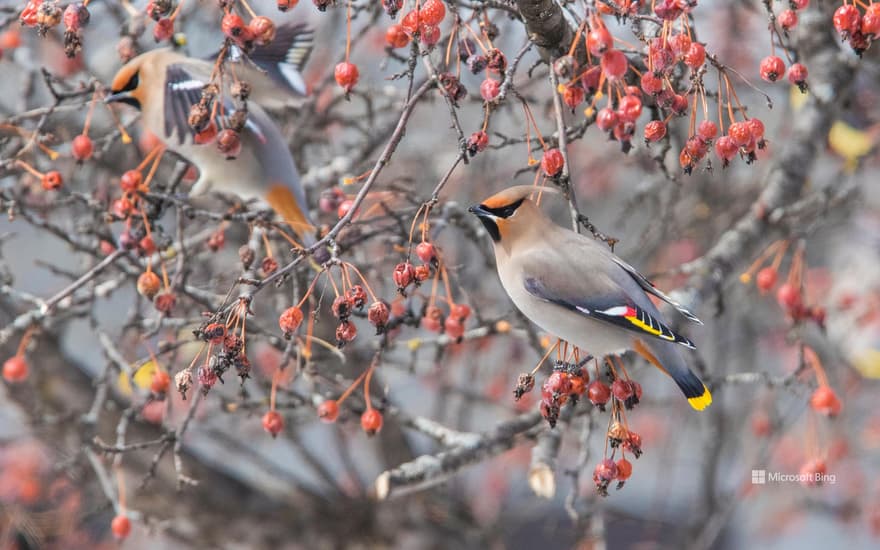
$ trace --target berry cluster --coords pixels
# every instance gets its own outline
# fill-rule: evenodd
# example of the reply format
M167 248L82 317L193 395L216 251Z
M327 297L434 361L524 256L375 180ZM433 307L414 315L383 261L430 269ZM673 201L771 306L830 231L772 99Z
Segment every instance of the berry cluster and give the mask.
M869 48L871 44L880 34L880 3L876 4L872 1L866 5L862 2L853 1L849 3L845 0L843 4L836 10L833 16L833 25L844 41L848 42L851 48L859 55ZM859 9L859 5L864 6L864 14Z

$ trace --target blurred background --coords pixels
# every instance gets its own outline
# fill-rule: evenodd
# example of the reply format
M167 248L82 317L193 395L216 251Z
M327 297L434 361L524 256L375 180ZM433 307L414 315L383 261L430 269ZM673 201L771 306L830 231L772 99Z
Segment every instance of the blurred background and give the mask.
M360 314L357 339L337 351L328 297L318 306L314 334L332 342L327 348L283 339L276 323L281 312L299 301L316 272L305 263L254 296L247 324L251 377L243 384L231 373L202 398L192 389L186 401L173 388L160 400L149 389L154 369L176 373L195 360L202 344L193 335L243 275L238 248L248 242L253 224L220 218L236 202L227 196L188 201L189 173L175 193L169 185L186 166L167 154L156 173L157 214L152 232L170 248L164 259L178 297L173 313L164 316L135 290L145 260L127 251L43 316L39 305L97 266L130 226L108 214L122 173L138 164L151 147L132 109L108 110L91 90L107 88L127 47L139 53L156 47L145 2L94 2L78 55L66 58L62 25L41 36L18 22L23 2L0 2L0 199L0 344L4 361L24 349L30 369L27 381L3 384L0 411L0 542L3 548L381 548L779 548L876 547L880 533L880 415L874 405L880 382L880 196L877 152L879 69L876 46L857 56L835 30L831 16L842 2L812 1L788 35L772 38L766 4L779 16L790 2L700 1L686 17L695 37L728 73L745 113L764 122L766 145L751 164L738 157L724 170L713 152L687 176L678 157L691 133L690 114L669 119L666 139L648 146L641 135L646 121L666 116L647 99L629 152L595 125L591 94L575 109L563 108L571 194L595 230L618 240L614 251L695 310L706 325L680 327L698 346L687 358L712 389L715 403L702 413L691 410L671 380L632 355L623 360L645 393L626 419L644 451L626 484L602 498L595 489L592 470L606 456L609 415L581 399L552 430L538 413L540 384L552 371L548 363L537 376L537 388L517 402L512 397L518 374L532 370L553 340L518 314L497 280L489 236L465 209L510 184L560 185L528 160L542 154L536 135L557 146L559 137L547 48L525 48L529 10L547 4L572 30L602 2L448 1L441 40L433 51L385 47L390 19L379 2L352 2L351 57L361 78L348 98L333 80L333 67L346 56L346 2L302 2L282 14L274 2L252 0L251 9L276 21L306 22L315 29L315 47L303 74L311 95L274 114L299 168L315 218L325 231L338 223L340 203L357 195L393 134L410 93L435 72L455 73L469 93L453 108L436 88L419 97L401 140L338 241L338 257L358 267L375 293L390 304L396 328L380 337ZM427 282L402 297L391 272L408 254L410 225L442 182L425 235L440 250L449 285ZM458 37L480 37L506 54L512 84L506 98L488 108L479 91L484 78L456 61ZM218 2L181 2L173 42L190 56L210 56L223 43ZM383 351L370 386L373 403L385 416L381 432L369 438L358 423L366 403L360 386L346 401L335 424L320 423L315 408L325 399L337 398L367 369L381 345ZM639 17L602 17L635 67L644 69L638 35L658 30L649 7L631 3ZM432 330L420 318L436 295L472 308L461 342ZM810 70L807 95L785 81L762 82L758 62L783 46ZM88 162L76 163L69 148L88 115L96 152ZM796 280L809 311L796 316L777 300L778 285ZM16 160L65 175L64 189L49 193ZM573 225L565 197L546 194L541 205L563 226ZM473 156L462 152L459 140L483 129L487 111L489 147ZM715 64L704 73L709 117L716 120L719 74ZM818 387L832 387L841 411L830 417L813 400ZM295 258L285 240L270 230L267 241L282 267ZM756 271L774 263L780 283L764 293L755 284ZM274 439L260 422L271 405L283 415L284 428ZM111 520L122 513L131 519L131 532L122 543L110 532ZM818 470L828 474L820 485L777 478ZM693 91L686 69L672 78L680 91ZM116 115L134 140L124 144ZM528 105L536 123L529 128L522 104Z

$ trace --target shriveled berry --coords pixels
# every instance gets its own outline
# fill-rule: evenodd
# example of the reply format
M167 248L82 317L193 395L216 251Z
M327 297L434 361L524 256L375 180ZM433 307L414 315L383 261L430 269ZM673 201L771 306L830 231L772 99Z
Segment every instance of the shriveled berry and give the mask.
M304 317L301 309L296 306L292 306L284 311L279 318L279 327L287 338L294 332L295 332L302 322Z
M263 258L260 265L261 270L265 276L268 276L275 272L278 268L278 262L272 257L268 256Z
M734 158L738 150L738 147L735 141L729 136L725 135L720 137L715 143L714 149L717 156L723 161L723 165L727 166L730 160Z
M421 43L429 47L436 45L439 41L441 34L439 26L422 24L419 31L419 39Z
M291 9L297 5L299 0L277 0L276 4L278 11L285 12Z
M420 28L420 15L418 10L412 10L404 15L404 16L400 23L404 30L406 32L411 36L417 34Z
M379 330L383 330L389 319L390 313L388 306L384 302L376 301L369 308L367 314L369 322Z
M679 33L669 37L668 42L670 48L675 55L680 58L687 54L692 44L692 41L689 35L685 33Z
M649 95L655 95L660 93L663 89L664 85L663 80L650 71L647 71L641 75L640 83L641 87L644 92Z
M703 65L706 57L705 48L702 44L695 42L691 44L691 45L688 51L683 58L685 64L692 69L697 69Z
M617 465L612 459L606 458L597 465L594 471L593 478L597 485L603 483L606 485L617 477Z
M467 147L468 153L472 156L476 155L478 152L482 152L488 146L489 138L487 133L481 130L473 133L469 138L467 142Z
M641 114L642 110L642 102L639 97L631 95L626 95L620 99L617 111L619 119L626 122L635 122Z
M159 19L153 29L153 34L155 42L160 42L168 40L174 35L174 21L167 17Z
M275 38L277 32L275 23L270 18L263 16L256 16L248 23L248 29L256 45L263 46L272 42Z
M500 82L492 78L485 78L480 86L480 93L485 102L492 102L500 93Z
M224 155L226 159L234 159L240 154L242 146L240 134L231 128L225 128L217 134L216 142L218 151L219 151Z
M704 120L697 126L697 136L703 141L708 143L716 137L718 130L717 125L713 121L709 120Z
M357 335L357 329L355 324L347 321L343 321L337 326L335 334L337 346L341 348L355 339Z
M392 277L400 292L402 292L411 284L412 284L415 278L415 271L413 265L408 262L398 263L393 272Z
M339 405L337 400L325 400L317 406L317 414L320 420L326 423L333 423L338 419L339 411Z
M747 121L742 121L738 122L734 122L728 129L728 134L738 147L743 147L749 144L752 139L752 133Z
M633 389L627 381L617 378L612 384L611 391L615 398L621 401L625 401L633 396Z
M788 74L788 78L790 83L799 87L804 92L806 89L805 85L808 74L807 68L801 63L793 63L789 69Z
M264 430L274 438L284 429L284 420L280 413L274 410L269 410L262 418L262 425Z
M433 244L429 242L423 241L416 246L415 251L418 258L425 264L433 264L437 259L436 250Z
M793 28L797 25L798 21L798 17L797 12L791 9L787 9L780 13L780 14L777 18L778 21L783 30L789 30Z
M661 121L657 120L653 120L646 124L644 131L645 140L648 142L656 142L663 138L666 134L667 129L665 124Z
M140 171L136 170L128 170L122 175L120 182L120 186L123 191L128 193L132 193L136 191L140 188L142 181L142 175Z
M221 21L221 32L228 37L237 41L247 33L247 27L242 17L234 13L230 12L224 15Z
M545 151L543 154L541 162L541 167L547 177L554 177L560 173L564 166L564 158L561 151L559 149L553 148Z
M367 294L364 288L360 285L354 285L345 292L345 297L354 308L361 308L365 303L367 298Z
M565 86L562 93L562 98L565 105L572 109L576 108L580 104L584 101L585 95L584 89L578 84Z

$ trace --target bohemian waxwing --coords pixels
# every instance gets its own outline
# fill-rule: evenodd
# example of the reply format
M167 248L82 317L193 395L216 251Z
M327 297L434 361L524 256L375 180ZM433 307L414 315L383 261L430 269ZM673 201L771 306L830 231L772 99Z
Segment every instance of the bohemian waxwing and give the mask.
M143 126L157 136L172 150L195 165L200 175L189 193L194 196L211 191L232 194L243 200L271 206L308 245L315 241L302 185L287 144L279 129L261 106L276 107L293 103L307 92L300 72L312 48L313 32L301 25L279 26L274 41L265 46L258 46L246 55L236 46L229 46L223 83L218 96L214 119L218 131L229 126L228 116L235 110L230 83L233 77L249 84L246 124L240 134L241 151L235 158L227 159L214 142L199 144L194 143L196 133L189 123L191 107L201 101L203 88L211 79L215 61L187 57L170 49L151 50L131 60L120 69L112 81L111 93L104 101L125 103L141 110Z
M692 407L698 410L706 408L712 400L709 390L687 366L678 350L678 345L694 349L693 342L671 330L646 293L650 294L670 304L689 320L702 324L695 316L656 288L632 267L595 240L559 226L550 220L529 197L538 190L532 186L515 186L492 196L468 210L477 216L493 239L498 273L503 286L518 309L542 329L599 358L634 350L674 380L684 393Z

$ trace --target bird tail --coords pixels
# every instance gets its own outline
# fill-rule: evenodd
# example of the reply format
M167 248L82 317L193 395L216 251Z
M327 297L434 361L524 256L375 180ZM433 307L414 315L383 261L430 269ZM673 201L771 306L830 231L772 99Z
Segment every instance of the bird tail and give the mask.
M690 405L697 410L703 410L712 403L711 393L699 377L690 370L674 344L663 342L652 342L646 345L641 339L636 339L634 343L634 350L656 367L674 380L687 398Z
M273 209L291 228L302 241L303 245L307 247L315 243L314 227L311 223L305 210L299 204L294 195L288 187L282 184L273 184L267 193L266 200Z

